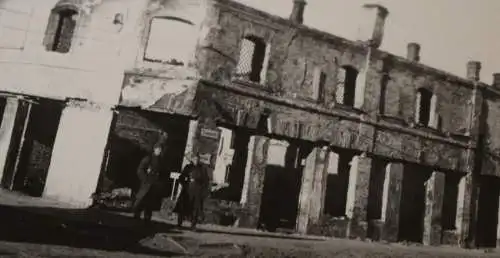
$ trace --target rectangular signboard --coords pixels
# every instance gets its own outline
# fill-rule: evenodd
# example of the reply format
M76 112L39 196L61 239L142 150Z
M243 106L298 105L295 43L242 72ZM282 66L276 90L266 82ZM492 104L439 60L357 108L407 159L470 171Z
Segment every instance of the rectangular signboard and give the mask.
M173 179L177 180L178 178L179 180L180 174L179 172L171 172L170 174L170 178Z
M208 138L217 140L219 137L219 131L217 130L210 129L206 128L202 128L201 131L201 136L205 138Z

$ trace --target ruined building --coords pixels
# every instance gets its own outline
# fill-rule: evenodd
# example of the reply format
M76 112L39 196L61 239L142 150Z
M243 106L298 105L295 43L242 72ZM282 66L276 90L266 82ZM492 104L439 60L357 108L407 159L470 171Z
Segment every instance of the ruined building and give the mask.
M1 93L0 172L2 187L60 200L84 207L90 205L92 192L107 187L136 187L135 170L139 161L164 132L169 134L162 181L173 188L170 172L178 172L187 161L184 154L200 153L203 161L211 167L212 178L221 188L213 193L212 203L226 204L238 211L236 218L228 223L236 226L274 230L284 228L301 233L376 240L421 242L427 245L468 243L477 246L494 246L500 236L499 211L500 179L500 122L500 76L495 74L493 86L479 81L480 63L473 60L464 65L465 79L419 63L420 45L409 42L407 57L399 57L380 50L388 10L378 5L361 6L372 22L361 27L359 39L348 40L303 25L305 0L295 0L290 16L285 19L227 0L2 0L0 5L0 88Z

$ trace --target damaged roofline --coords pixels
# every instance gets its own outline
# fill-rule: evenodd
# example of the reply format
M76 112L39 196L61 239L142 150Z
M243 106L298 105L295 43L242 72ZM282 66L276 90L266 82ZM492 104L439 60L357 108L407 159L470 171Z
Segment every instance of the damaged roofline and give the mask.
M260 10L232 0L212 0L217 4L229 8L234 9L247 15L254 19L268 21L282 26L285 28L296 28L301 35L313 37L327 42L331 42L362 53L366 52L367 46L366 42L351 40L314 28L301 24L297 24L292 22L288 19ZM456 75L452 73L441 70L425 64L412 62L401 56L382 50L376 49L380 57L391 57L397 62L411 68L438 76L444 78L449 81L456 82L464 86L473 87L474 83L470 80L464 77ZM479 81L476 85L480 87L488 87L489 85ZM372 4L370 6L380 6ZM386 8L382 6L384 10L388 10Z
M473 81L464 77L459 76L452 73L441 70L428 65L426 65L420 62L414 62L403 57L398 55L393 54L389 52L381 50L376 50L378 55L381 59L386 58L391 58L399 64L403 66L412 70L417 71L428 74L443 78L443 79L448 81L457 83L462 86L471 87L477 86L481 88L489 88L489 85L483 82L479 81Z
M246 15L254 19L261 20L273 23L279 25L283 27L283 29L289 28L293 28L298 29L298 33L301 33L307 36L311 36L313 37L320 38L321 40L333 42L336 44L340 44L354 49L361 50L361 51L366 49L366 43L358 41L352 40L347 39L306 25L302 24L293 23L288 19L254 8L232 0L211 0L222 6L228 8L241 12Z

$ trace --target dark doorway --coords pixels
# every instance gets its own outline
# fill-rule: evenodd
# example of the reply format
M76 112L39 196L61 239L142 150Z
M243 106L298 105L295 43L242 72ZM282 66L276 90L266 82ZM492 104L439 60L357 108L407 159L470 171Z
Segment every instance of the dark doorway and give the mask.
M43 192L51 160L52 152L60 121L64 104L58 102L46 100L39 100L38 103L32 105L30 115L29 121L27 125L24 143L19 164L19 170L16 174L13 189L18 190L30 195L40 197Z
M399 240L418 243L421 243L423 239L423 225L425 213L426 191L425 183L430 177L432 170L422 166L407 164L409 165L405 165L403 179L400 211L399 234Z
M164 158L162 162L162 171L160 175L160 179L164 184L164 197L169 197L172 192L173 181L170 177L171 172L181 172L187 137L189 130L189 118L185 117L133 109L120 109L114 120L114 124L109 139L104 171L101 174L100 182L98 186L97 192L106 192L118 188L130 188L134 194L139 187L138 183L137 170L140 160L151 153L153 146L158 140L163 132L168 134Z
M14 131L11 140L11 147L9 151L5 172L2 183L5 188L23 192L30 195L38 197L42 195L51 159L53 147L58 129L63 107L62 103L51 100L40 99L35 102L20 101L18 108L15 123Z
M52 151L56 136L63 107L62 103L53 100L39 99L35 101L28 101L20 100L17 112L11 143L2 181L2 186L8 189L20 191L30 195L39 197L42 194L50 164Z
M495 247L497 238L498 213L499 209L500 179L494 176L481 176L479 180L480 190L479 189L478 211L477 224L476 239L478 247Z
M229 184L228 186L217 191L212 192L211 198L216 199L236 202L240 202L244 183L246 166L248 155L248 145L251 137L251 133L243 128L232 127L233 133L231 143L231 147L234 151L232 162L228 169L227 180Z
M330 162L332 164L337 163L337 169L329 170L327 181L324 204L324 214L330 217L342 217L346 215L346 209L347 195L349 183L349 176L351 168L351 162L356 153L352 151L346 150L336 149L332 151L337 155L330 155Z
M14 123L10 140L10 143L6 159L2 180L2 187L7 188L5 189L13 190L14 186L14 181L16 172L18 168L19 160L23 145L26 132L26 125L29 119L30 112L31 108L31 103L23 100L19 100L15 115ZM14 109L10 111L14 112Z
M279 228L290 230L295 230L296 226L296 221L298 213L298 204L304 165L303 161L311 151L312 147L308 145L300 145L297 143L291 143L288 147L285 156L285 166L268 165L266 169L266 174L264 180L264 187L262 197L260 220L260 224L265 225L266 229L270 231L274 231Z
M442 214L442 230L455 230L456 228L457 209L458 201L458 197L459 185L461 178L466 175L459 173L446 173L444 194L443 199L444 199L443 203Z

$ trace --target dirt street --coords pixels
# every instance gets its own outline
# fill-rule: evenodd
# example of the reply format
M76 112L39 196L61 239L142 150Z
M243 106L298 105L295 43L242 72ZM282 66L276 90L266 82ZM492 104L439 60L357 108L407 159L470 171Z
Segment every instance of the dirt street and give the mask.
M252 230L232 229L203 225L198 232L175 229L170 223L158 222L149 228L127 216L96 210L81 210L65 208L46 207L46 205L30 205L30 201L5 201L5 195L0 198L0 218L2 222L0 226L0 257L194 257L358 257L499 257L500 253L487 253L478 250L468 251L442 247L438 248L381 244L339 239L301 238L293 236L260 233Z

